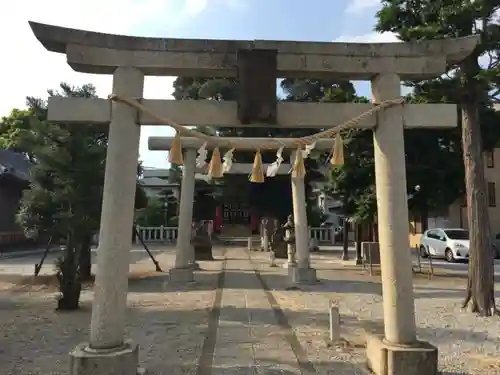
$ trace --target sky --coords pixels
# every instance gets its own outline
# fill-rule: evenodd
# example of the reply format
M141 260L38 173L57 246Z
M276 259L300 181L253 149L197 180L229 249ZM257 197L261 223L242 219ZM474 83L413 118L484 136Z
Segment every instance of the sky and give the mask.
M62 82L77 86L88 83L95 84L99 97L107 97L111 92L111 76L95 75L74 72L65 62L65 55L49 52L36 40L27 22L32 21L73 28L109 33L155 37L218 39L252 39L361 42L396 42L396 37L389 33L379 34L374 32L375 14L380 6L380 0L150 0L17 0L1 2L0 43L3 53L0 72L0 116L6 116L14 108L24 108L26 96L46 98L48 89L55 88ZM167 164L165 152L147 150L147 137L152 136L168 136L174 134L169 127L141 126L140 158L146 167L165 168ZM173 77L145 77L144 97L151 99L171 99ZM369 96L369 83L357 83L358 94Z

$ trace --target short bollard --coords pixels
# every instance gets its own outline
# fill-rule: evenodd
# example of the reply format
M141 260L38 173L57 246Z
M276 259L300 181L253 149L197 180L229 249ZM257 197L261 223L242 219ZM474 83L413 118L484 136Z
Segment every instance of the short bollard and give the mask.
M253 244L252 237L248 237L247 247L248 251L251 251L252 249Z
M340 315L339 311L338 304L333 301L330 301L329 311L330 325L330 333L329 337L331 342L336 342L340 340Z

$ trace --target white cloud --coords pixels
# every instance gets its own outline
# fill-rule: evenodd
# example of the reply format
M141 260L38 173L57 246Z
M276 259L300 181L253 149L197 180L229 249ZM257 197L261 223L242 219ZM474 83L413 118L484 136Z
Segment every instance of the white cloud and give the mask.
M345 11L346 13L353 14L358 14L367 10L368 9L373 8L380 5L380 0L352 0L348 5Z
M183 2L176 0L59 0L49 0L42 2L35 0L20 0L0 5L0 13L3 17L0 26L0 42L3 50L0 73L2 88L0 92L0 116L7 115L13 107L25 107L25 96L46 97L46 89L56 88L62 81L75 85L90 83L95 84L99 96L106 97L111 91L111 76L93 75L74 72L67 64L64 55L49 52L37 41L28 25L28 20L74 28L120 34L132 34L140 33L141 25L157 24L163 28L173 25L180 26L181 21L199 14L207 5L207 0L187 0ZM169 135L173 133L171 129L166 127L141 127L141 157L145 165L161 166L165 157L165 153L157 152L152 153L147 151L147 137L153 135ZM144 97L155 98L171 98L173 77L146 77Z
M343 42L364 43L387 43L400 42L395 33L389 32L380 33L376 32L372 32L367 34L355 36L341 36L335 39L334 42Z

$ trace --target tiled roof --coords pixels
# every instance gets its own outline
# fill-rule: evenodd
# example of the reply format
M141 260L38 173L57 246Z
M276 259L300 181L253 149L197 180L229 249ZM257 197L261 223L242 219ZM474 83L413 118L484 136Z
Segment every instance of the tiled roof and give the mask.
M0 149L0 174L10 174L22 180L28 181L29 177L29 171L33 164L22 154L10 150L4 149Z

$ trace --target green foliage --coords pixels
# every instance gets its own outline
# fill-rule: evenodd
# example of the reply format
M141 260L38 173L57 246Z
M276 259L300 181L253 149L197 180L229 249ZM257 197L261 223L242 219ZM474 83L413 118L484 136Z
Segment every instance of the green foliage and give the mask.
M98 125L53 124L47 121L47 101L37 98L27 97L28 109L22 111L14 109L9 116L3 117L0 123L0 145L25 154L35 163L30 173L30 188L24 191L18 216L18 220L28 236L42 238L52 237L53 242L65 243L66 247L63 259L58 263L58 277L62 294L58 306L62 309L77 309L80 290L81 272L86 273L90 272L90 264L82 271L83 259L90 259L90 237L99 229L108 133L108 128ZM62 82L58 91L48 90L49 96L84 97L96 97L95 89L91 84L76 88ZM146 205L147 199L139 186L136 195L136 206ZM83 252L88 252L87 257L79 256ZM143 169L139 163L138 174Z
M358 222L374 222L376 211L375 181L373 147L372 132L357 130L350 130L345 134L344 141L345 145L344 160L344 165L333 168L330 173L326 192L334 198L342 202L342 213L349 217L353 217Z
M170 223L176 220L171 220L177 217L178 205L178 201L171 189L165 189L156 197L148 199L146 206L136 210L135 220L137 225L144 226L170 226Z
M165 225L166 221L166 217L164 203L161 198L154 198L148 199L148 205L145 207L136 211L136 223L141 226L161 226Z
M72 231L78 232L82 236L89 235L99 227L105 155L107 132L97 126L81 126L54 124L39 119L46 115L46 103L39 100L31 100L32 105L28 111L34 115L30 119L30 130L25 132L26 138L19 136L16 145L30 144L32 156L36 163L31 172L31 187L24 193L18 218L25 231L34 236L52 236L59 240L66 239L68 233ZM61 93L50 91L51 95L90 97L95 96L95 90L91 85L77 89L61 83Z
M31 128L31 124L34 117L36 117L32 110L25 110L13 109L8 116L2 117L0 124L0 148L9 149L23 154L33 162L33 156L30 151L33 146L33 140Z
M182 181L182 170L180 166L175 164L171 164L169 169L168 182L168 183L173 184L178 184L180 185Z
M140 184L137 184L136 188L135 199L135 209L138 210L144 208L148 206L148 198L143 188Z
M319 227L324 221L326 217L325 216L320 209L320 208L316 206L311 209L309 213L308 220L308 225L312 227Z

